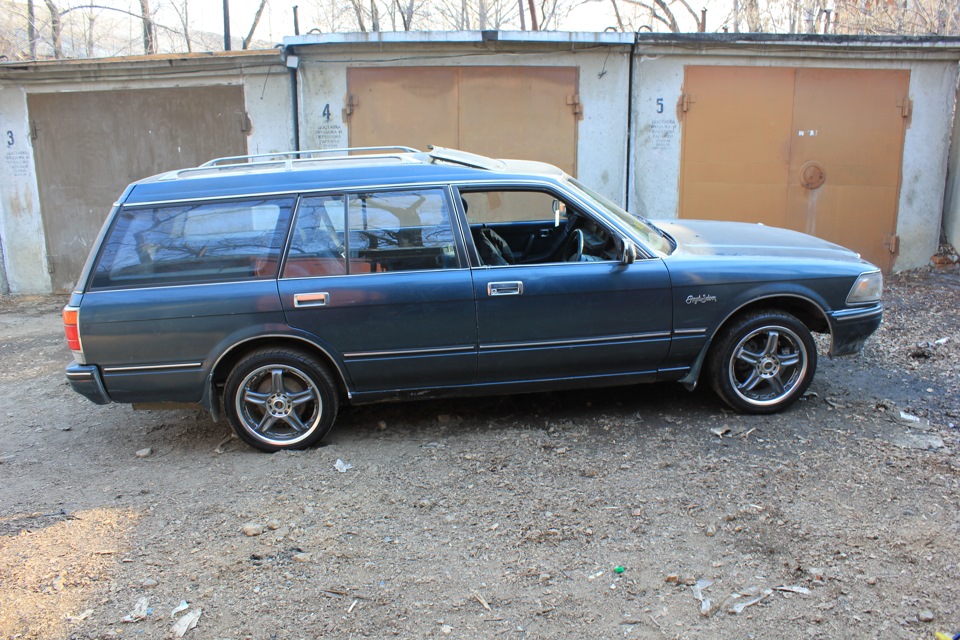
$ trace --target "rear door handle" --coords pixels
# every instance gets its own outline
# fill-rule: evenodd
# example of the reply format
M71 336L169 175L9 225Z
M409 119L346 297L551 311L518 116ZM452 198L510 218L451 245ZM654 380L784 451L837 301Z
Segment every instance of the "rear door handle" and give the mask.
M488 283L487 290L489 296L521 295L523 292L523 285L522 281L511 281L509 282L494 282Z
M315 307L326 306L329 301L329 293L325 292L317 292L315 293L303 293L294 295L294 306L298 308L309 307Z

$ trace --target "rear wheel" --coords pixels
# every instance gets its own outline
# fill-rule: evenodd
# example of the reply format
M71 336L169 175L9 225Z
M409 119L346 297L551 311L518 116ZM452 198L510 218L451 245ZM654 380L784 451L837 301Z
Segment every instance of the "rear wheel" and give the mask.
M766 414L777 412L793 403L806 391L816 371L817 359L816 345L810 332L802 322L793 315L778 311L764 311L748 314L736 319L723 331L712 349L707 369L711 384L717 393L728 405L743 413Z
M326 368L314 358L298 350L265 349L252 352L236 365L227 379L224 395L226 413L237 435L249 444L264 451L273 452L285 449L302 449L319 442L331 429L338 410L338 397L335 383Z

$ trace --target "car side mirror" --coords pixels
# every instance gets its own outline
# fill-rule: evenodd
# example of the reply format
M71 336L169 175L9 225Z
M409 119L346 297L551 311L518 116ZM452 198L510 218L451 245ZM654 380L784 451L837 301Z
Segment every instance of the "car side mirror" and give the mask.
M633 241L628 239L624 239L622 245L622 250L620 258L620 263L627 265L634 263L636 261L637 255L636 247Z

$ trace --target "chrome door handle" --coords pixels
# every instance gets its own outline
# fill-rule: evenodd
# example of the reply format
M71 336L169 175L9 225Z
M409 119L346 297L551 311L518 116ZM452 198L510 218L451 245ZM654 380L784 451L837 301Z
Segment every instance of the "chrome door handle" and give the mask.
M326 306L329 301L329 293L325 292L318 292L314 293L310 293L294 294L294 306L298 308L307 307L315 307Z
M523 283L520 281L512 281L510 282L494 282L488 283L487 288L488 296L522 295L523 291Z

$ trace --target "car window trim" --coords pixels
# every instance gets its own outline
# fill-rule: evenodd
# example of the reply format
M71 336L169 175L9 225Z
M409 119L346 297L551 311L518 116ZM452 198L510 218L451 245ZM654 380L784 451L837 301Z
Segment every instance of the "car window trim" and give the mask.
M507 191L545 191L569 204L576 204L575 208L580 210L583 215L588 215L622 243L625 239L634 242L638 250L638 259L660 259L644 243L626 231L607 216L581 199L575 194L564 189L561 184L540 180L524 181L505 180L499 181L480 180L482 181L458 181L450 183L458 200L461 196L461 186L465 185L467 193L492 190ZM563 262L523 265L484 265L480 263L478 251L473 243L472 234L465 234L472 235L469 239L470 255L476 257L478 268L495 268L509 266L545 266L559 264L573 264ZM465 212L461 211L466 229L470 228ZM595 262L604 263L619 263L619 260L604 260Z

